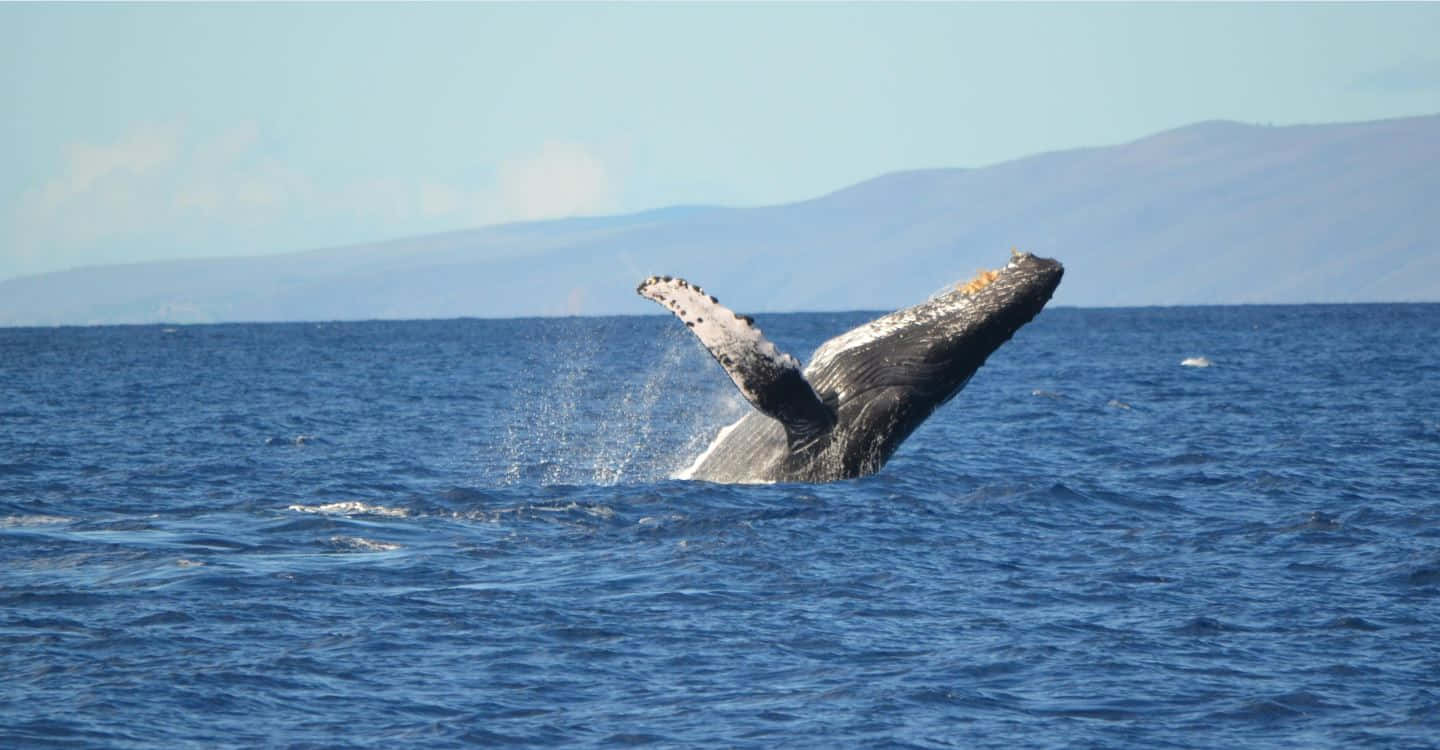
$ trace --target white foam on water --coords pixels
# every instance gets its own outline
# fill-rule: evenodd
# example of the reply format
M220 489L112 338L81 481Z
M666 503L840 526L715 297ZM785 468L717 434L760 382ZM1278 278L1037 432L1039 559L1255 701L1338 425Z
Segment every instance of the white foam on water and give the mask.
M286 509L295 512L336 515L375 515L389 517L408 517L410 513L409 509L375 505L357 501L345 501L318 505L310 505L292 504Z
M343 551L364 552L385 552L401 549L401 545L392 543L367 539L362 537L342 536L332 536L329 541L333 546Z
M66 517L38 514L28 514L26 515L13 515L0 518L0 528L23 527L67 523L74 519Z
M583 505L573 501L562 505L534 505L524 506L527 511L558 513L580 512L593 517L606 518L613 518L615 514L613 509L604 505Z

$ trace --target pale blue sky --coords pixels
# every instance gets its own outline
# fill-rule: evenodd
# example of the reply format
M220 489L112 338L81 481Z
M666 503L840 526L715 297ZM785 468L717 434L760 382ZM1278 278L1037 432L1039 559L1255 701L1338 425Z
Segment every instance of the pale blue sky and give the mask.
M986 165L1042 151L1121 142L1209 118L1280 124L1377 119L1440 112L1440 4L919 4L628 4L57 4L0 4L0 90L5 108L0 127L6 146L0 173L0 279L97 263L291 251L552 216L629 212L676 204L760 205L809 198L886 172L912 168Z

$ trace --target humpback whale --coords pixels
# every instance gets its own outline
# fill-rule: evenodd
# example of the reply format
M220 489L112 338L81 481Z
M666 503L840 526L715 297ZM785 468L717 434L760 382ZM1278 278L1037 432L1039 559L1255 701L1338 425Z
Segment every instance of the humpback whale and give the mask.
M967 283L955 285L917 305L895 311L824 342L802 370L799 361L766 339L750 317L729 310L698 286L671 276L653 276L639 283L637 293L666 307L683 321L716 360L755 410L719 432L711 445L678 477L728 483L759 482L823 482L866 475L879 471L902 442L937 408L948 401L964 386L989 355L1040 312L1062 279L1063 266L1057 261L1014 251L1004 268L982 272Z

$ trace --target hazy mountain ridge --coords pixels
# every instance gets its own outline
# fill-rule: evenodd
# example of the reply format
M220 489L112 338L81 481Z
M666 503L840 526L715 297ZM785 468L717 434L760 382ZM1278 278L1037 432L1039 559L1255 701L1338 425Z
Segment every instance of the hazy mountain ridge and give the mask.
M1440 300L1440 214L1440 115L1362 123L1269 127L1215 121L1188 126L1122 145L1045 153L983 168L923 170L888 174L807 201L755 208L673 207L627 215L512 224L362 245L269 256L161 262L85 268L0 282L0 325L413 318L655 312L633 293L635 282L652 273L682 275L706 286L735 309L754 312L811 309L885 309L919 301L946 283L967 278L978 268L1002 263L1010 246L1060 258L1068 268L1056 304L1113 305Z

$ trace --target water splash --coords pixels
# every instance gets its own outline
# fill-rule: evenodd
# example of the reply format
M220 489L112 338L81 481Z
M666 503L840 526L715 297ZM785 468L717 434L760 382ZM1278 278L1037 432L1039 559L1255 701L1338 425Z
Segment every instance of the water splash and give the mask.
M599 485L612 485L620 483L632 469L640 476L634 478L642 480L655 478L649 470L654 457L650 453L657 426L657 408L668 393L672 394L684 363L693 352L691 342L668 335L664 350L643 379L633 390L626 390L603 423L605 428L596 433L592 449L595 458L592 482Z
M389 517L407 517L411 512L405 508L374 505L358 501L343 501L316 505L292 504L287 507L288 511L304 513L327 515L371 515Z
M656 481L668 477L700 453L720 426L736 418L744 410L719 371L685 330L668 328L642 351L616 354L592 328L562 325L555 340L547 342L554 354L545 363L553 369L529 383L517 384L504 439L505 465L501 485L524 483L610 486L626 482ZM634 370L634 376L616 376L610 369Z
M577 424L576 411L583 400L582 389L591 372L599 350L599 338L585 335L579 328L564 321L557 321L561 328L559 339L546 340L547 348L554 355L541 362L534 362L534 366L550 368L548 372L534 372L536 379L514 385L518 398L514 401L503 444L507 466L501 484L508 485L524 481L535 481L545 485L565 482L565 463L555 459L569 454Z

